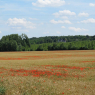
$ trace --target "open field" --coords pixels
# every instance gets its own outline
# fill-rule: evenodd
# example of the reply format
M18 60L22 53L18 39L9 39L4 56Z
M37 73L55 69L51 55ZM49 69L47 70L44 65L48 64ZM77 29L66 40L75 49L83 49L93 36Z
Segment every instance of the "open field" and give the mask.
M70 50L72 51L41 51L23 52L0 52L0 92L4 86L5 92L5 94L0 94L1 95L64 95L95 95L95 50L85 50L81 51L75 50L76 51Z

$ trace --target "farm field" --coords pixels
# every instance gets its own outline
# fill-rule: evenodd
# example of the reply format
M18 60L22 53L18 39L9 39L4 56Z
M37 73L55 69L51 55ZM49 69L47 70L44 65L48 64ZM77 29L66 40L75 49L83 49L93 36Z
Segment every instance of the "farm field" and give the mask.
M15 52L0 52L0 95L95 95L95 50L71 50L69 51L43 51Z

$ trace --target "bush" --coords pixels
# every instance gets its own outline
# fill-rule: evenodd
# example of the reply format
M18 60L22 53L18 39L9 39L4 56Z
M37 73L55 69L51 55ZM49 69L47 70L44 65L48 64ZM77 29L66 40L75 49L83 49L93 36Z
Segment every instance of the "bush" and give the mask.
M32 47L30 50L31 51L33 51Z
M4 86L0 86L0 95L5 95L5 92L6 90Z
M48 45L48 50L52 50L52 45Z
M37 51L43 51L43 45L39 45L37 49Z
M25 48L22 48L22 51L25 51Z

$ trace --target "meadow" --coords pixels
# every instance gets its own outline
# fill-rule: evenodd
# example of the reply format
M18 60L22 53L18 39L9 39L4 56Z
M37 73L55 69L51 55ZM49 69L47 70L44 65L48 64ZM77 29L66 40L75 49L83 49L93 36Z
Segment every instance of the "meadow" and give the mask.
M35 51L15 52L0 52L0 95L64 95L95 95L95 50L65 50L61 51Z

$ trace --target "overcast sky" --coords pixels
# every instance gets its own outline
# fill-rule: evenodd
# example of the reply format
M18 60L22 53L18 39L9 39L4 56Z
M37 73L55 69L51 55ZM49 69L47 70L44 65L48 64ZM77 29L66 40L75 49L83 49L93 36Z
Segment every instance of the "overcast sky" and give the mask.
M52 36L78 35L95 35L95 0L0 0L0 38L5 35L15 34L19 34L20 36L23 32L24 33L30 38L33 37Z

